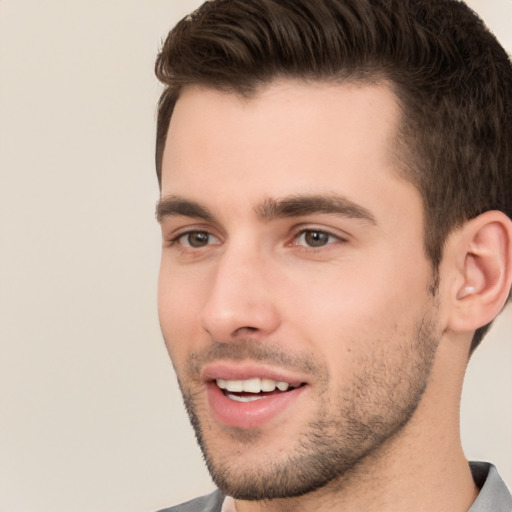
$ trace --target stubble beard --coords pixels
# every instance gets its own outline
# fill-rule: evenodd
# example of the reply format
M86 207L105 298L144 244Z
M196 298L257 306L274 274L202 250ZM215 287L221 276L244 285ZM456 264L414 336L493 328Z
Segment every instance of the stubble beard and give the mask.
M294 447L286 456L275 457L270 455L266 461L256 464L249 461L243 463L243 444L250 448L259 441L260 432L231 428L230 434L237 449L229 456L229 448L220 453L214 449L196 399L179 380L186 409L208 469L215 484L227 495L240 500L268 500L301 496L322 488L336 481L343 486L343 476L356 468L366 459L377 452L391 439L400 434L418 407L427 385L439 341L435 314L432 310L422 318L408 335L409 343L404 345L391 363L375 354L366 356L361 363L361 369L352 382L339 389L335 400L319 397L316 417L304 429L295 442ZM260 345L247 343L245 350L233 355L233 359L242 359L249 352L253 359L268 360L268 354L258 354ZM311 361L304 361L302 367L311 365ZM322 369L316 368L319 376Z

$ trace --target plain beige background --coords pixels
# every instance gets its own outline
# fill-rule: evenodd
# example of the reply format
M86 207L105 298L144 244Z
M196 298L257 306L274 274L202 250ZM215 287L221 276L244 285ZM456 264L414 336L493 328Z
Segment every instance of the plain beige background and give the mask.
M212 489L183 409L168 358L161 339L156 312L156 284L159 254L159 232L153 214L158 192L153 166L154 116L159 87L153 76L154 59L163 37L177 20L200 3L194 0L0 0L0 485L0 512L149 512ZM494 461L512 486L512 311L507 310L471 363L462 408L462 433L468 457ZM512 0L471 0L471 5L481 13L510 51L512 47Z

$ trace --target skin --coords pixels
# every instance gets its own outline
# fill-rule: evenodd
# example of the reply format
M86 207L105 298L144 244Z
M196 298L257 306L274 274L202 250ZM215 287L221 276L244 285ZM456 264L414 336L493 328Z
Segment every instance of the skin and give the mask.
M458 334L449 329L451 304L447 299L456 283L450 264L442 263L439 292L432 294L432 268L424 253L422 202L417 190L399 175L392 147L401 114L395 97L386 85L302 83L282 80L271 84L249 98L198 87L186 87L177 103L169 129L162 169L162 198L159 209L163 243L159 288L159 313L162 330L190 414L214 479L227 492L239 498L236 510L365 510L466 511L477 494L460 446L458 430L458 405L471 333ZM223 363L236 371L253 367L280 373L306 384L282 411L254 427L228 426L216 417L209 402L203 369ZM298 197L337 199L338 212L296 205L295 213L279 206ZM330 480L308 470L318 452L329 459ZM316 480L316 488L298 491L295 475ZM290 489L288 497L275 494L285 485Z

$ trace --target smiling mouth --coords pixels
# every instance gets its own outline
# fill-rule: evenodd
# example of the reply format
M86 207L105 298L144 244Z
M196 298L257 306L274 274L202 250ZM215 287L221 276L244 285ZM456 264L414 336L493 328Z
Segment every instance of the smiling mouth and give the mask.
M222 391L225 396L230 399L239 402L251 402L263 399L272 396L289 392L297 388L305 385L305 383L293 384L283 381L278 381L266 378L252 378L244 380L237 380L215 379L216 384Z

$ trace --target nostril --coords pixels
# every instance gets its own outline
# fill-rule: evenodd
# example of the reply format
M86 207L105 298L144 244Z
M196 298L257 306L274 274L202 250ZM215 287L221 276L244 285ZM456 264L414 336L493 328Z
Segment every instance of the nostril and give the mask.
M259 330L257 327L249 326L245 326L237 329L234 334L253 333L258 331Z

